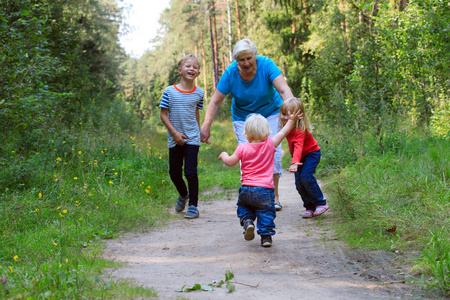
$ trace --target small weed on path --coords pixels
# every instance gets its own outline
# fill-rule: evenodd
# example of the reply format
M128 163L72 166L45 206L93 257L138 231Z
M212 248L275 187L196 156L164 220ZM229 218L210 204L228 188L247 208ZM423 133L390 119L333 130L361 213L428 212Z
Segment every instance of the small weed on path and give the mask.
M213 291L214 287L220 288L221 287L226 283L226 288L228 289L228 293L232 293L235 289L235 285L229 281L234 278L234 274L230 272L232 271L227 270L225 274L225 281L221 280L222 281L213 280L211 283L207 284L196 284L192 287L188 288L185 284L181 289L175 291L178 292L185 292L200 291L198 290L205 291Z

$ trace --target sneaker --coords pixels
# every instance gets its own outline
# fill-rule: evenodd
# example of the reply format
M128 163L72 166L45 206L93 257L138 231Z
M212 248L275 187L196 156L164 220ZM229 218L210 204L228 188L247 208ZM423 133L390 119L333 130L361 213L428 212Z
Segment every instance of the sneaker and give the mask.
M281 211L282 209L282 205L279 203L275 203L275 207L276 211Z
M254 232L255 228L253 221L249 219L248 219L244 221L244 239L248 241L253 240L255 236Z
M316 216L318 216L326 212L329 208L328 204L323 206L317 206L316 209L313 214L314 218Z
M302 215L302 218L312 218L314 215L313 216L314 212L315 211L310 210L306 210Z
M272 237L269 235L262 235L261 238L261 246L266 247L271 247L272 245Z
M191 219L198 218L199 216L199 212L196 206L190 205L187 210L184 216L184 218Z
M182 212L184 209L186 205L187 200L189 199L189 195L185 196L186 197L179 196L177 202L175 206L175 211L178 212Z

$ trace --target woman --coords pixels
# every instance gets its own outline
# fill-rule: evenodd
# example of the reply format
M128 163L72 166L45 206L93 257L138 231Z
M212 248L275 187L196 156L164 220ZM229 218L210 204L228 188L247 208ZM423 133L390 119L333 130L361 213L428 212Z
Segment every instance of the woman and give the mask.
M233 50L233 61L223 74L211 99L206 111L204 121L201 130L201 141L210 144L209 140L210 136L210 129L215 116L226 95L230 93L233 97L231 109L232 120L237 139L239 144L248 142L244 134L244 123L247 116L252 113L258 113L266 117L269 122L271 129L271 137L278 132L279 109L283 101L294 96L276 64L268 57L257 55L257 48L253 42L249 39L244 39L237 42ZM279 178L282 172L281 159L281 144L276 148L274 170L275 204L276 210L281 210L282 207L279 200L278 191L278 186Z

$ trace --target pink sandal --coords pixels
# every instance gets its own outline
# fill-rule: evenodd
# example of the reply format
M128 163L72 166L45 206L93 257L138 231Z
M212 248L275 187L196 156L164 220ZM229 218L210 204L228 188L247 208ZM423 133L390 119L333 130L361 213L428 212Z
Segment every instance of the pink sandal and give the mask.
M313 217L313 213L315 213L311 210L307 210L302 214L302 218L311 218Z
M329 208L328 204L323 206L317 206L316 209L313 214L314 218L316 216L318 216L326 212Z

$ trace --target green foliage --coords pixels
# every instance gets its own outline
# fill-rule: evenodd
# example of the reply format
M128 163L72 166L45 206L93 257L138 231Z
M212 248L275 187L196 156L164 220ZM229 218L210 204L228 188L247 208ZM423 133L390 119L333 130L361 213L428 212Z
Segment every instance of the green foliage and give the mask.
M49 143L49 139L41 139L48 142L33 152L13 151L10 158L1 165L1 178L3 190L0 196L1 209L0 232L0 273L7 276L7 284L0 289L11 296L18 295L30 297L44 294L54 298L76 297L103 294L102 289L115 289L102 282L92 293L88 287L94 285L98 274L109 263L97 259L100 252L98 241L115 237L122 231L128 231L163 220L168 216L156 213L169 204L168 200L175 198L174 191L163 191L169 183L166 161L148 145L141 149L135 141L135 137L117 132L113 134L97 133L90 127L80 127L76 134L69 132L59 132L56 139Z
M423 262L419 262L419 265L424 265L425 270L423 278L424 284L430 288L437 288L443 292L446 296L450 296L450 247L448 244L448 239L449 235L448 229L443 227L430 232L432 237L426 248L423 251L423 256L422 258ZM425 276L426 273L428 277Z
M190 288L185 285L180 289L175 291L177 292L181 292L204 291L213 291L214 287L222 287L222 285L226 283L226 287L228 291L228 293L234 292L235 290L235 285L230 282L234 277L234 274L229 270L227 270L225 274L225 281L221 280L222 281L214 280L208 284L196 284Z
M0 32L2 65L0 95L0 125L4 145L8 145L13 138L13 147L21 143L26 147L27 141L34 138L27 133L39 131L56 131L66 127L71 127L80 122L87 123L89 116L85 111L90 108L94 97L97 101L96 108L106 108L111 102L115 89L114 85L120 56L120 49L116 42L119 21L117 9L113 1L91 1L87 4L76 1L54 1L40 0L34 1L21 0L17 1L3 1L0 10Z
M328 180L325 188L330 197L332 205L339 219L337 230L342 238L355 247L380 248L396 251L419 250L425 248L423 258L419 264L424 272L432 278L426 280L431 286L440 288L444 293L448 293L448 264L448 247L446 242L450 237L447 230L441 230L450 226L448 217L450 190L448 180L450 173L449 161L450 153L450 141L447 139L424 137L420 135L396 135L385 137L385 146L382 151L372 150L354 164L341 169L339 173ZM430 231L433 240L429 243ZM367 149L374 145L367 144Z

